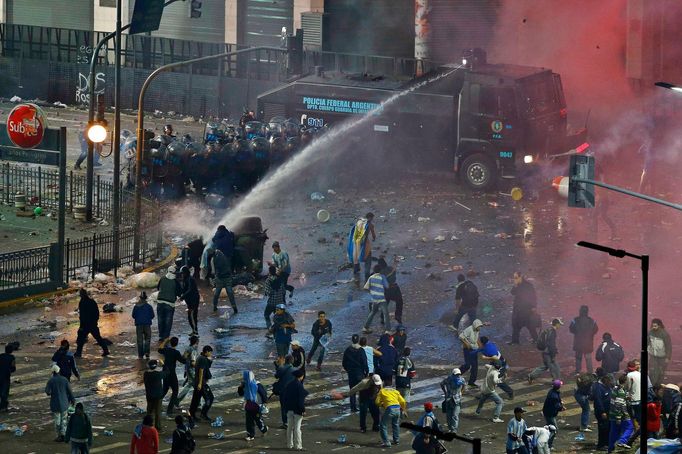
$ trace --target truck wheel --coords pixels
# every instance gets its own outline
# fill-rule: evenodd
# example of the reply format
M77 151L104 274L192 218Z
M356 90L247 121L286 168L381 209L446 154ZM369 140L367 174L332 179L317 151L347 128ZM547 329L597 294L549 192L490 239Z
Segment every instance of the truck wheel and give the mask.
M475 153L467 157L463 162L460 176L465 185L471 189L477 191L486 191L494 187L497 181L497 169L492 161L485 156L479 153Z

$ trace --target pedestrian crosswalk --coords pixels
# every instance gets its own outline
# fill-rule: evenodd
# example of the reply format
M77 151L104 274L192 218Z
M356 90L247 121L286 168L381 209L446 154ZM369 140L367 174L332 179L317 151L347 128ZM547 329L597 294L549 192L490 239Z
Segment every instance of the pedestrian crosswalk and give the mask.
M77 401L82 402L99 433L91 453L121 452L128 445L133 427L138 423L146 405L142 380L145 362L125 358L97 359L87 355L81 363L81 380L71 382ZM237 388L241 381L243 368L251 369L269 391L274 380L272 361L263 359L245 364L217 361L210 384L216 400L211 411L212 416L223 415L227 424L221 429L200 425L200 444L208 448L229 447L232 453L260 452L242 447L244 431L241 399L237 394ZM44 431L46 440L51 434L52 422L49 410L49 398L43 393L49 376L49 358L44 355L18 362L10 393L10 413L0 414L0 421L7 427L29 424L27 436ZM331 400L331 392L348 392L347 377L336 360L324 364L323 372L309 370L304 384L309 393L307 400L307 416L304 424L310 428L333 433L353 430L358 425L357 414L350 413L348 399ZM548 378L529 385L524 378L528 370L512 369L511 374L518 379L510 381L515 397L511 399L499 389L499 394L505 400L501 419L507 421L512 417L514 406L525 406L529 425L545 424L541 414L543 401L550 387ZM408 404L409 419L415 421L423 410L423 404L430 401L439 407L443 397L439 384L451 370L451 365L423 367L413 382ZM474 414L479 390L468 389L462 399L461 434L485 437L501 431L502 437L506 425L490 423L494 404L486 403L480 416ZM560 414L560 430L575 430L581 410L573 397L573 383L566 383L562 390L566 411ZM279 426L279 400L274 396L268 404L271 411L267 418L271 426ZM206 439L207 432L224 431L224 439L216 440ZM115 431L115 437L106 437L101 430L105 427ZM349 447L337 444L328 450L345 450ZM376 442L379 437L367 433L367 438ZM161 452L169 452L170 446L163 443ZM189 405L189 395L182 403L184 409ZM274 444L272 437L278 435L268 434L269 445ZM164 423L168 427L174 426L170 419ZM182 385L182 369L177 370ZM679 371L668 372L674 377Z

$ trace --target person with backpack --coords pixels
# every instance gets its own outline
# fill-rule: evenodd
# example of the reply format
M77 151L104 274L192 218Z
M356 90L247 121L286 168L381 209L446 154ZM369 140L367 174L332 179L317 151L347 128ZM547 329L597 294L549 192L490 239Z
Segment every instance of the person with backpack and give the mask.
M63 339L60 344L60 348L54 354L52 357L52 362L61 368L59 373L69 381L73 374L79 382L80 380L80 374L75 361L74 355L69 351L70 345L69 340Z
M455 301L457 312L453 323L449 328L456 333L459 331L459 324L464 315L467 315L470 323L476 319L477 312L477 308L479 301L479 293L476 285L471 281L466 279L465 274L459 274L457 278L458 280L458 284L456 288Z
M155 316L153 308L148 302L146 292L142 292L133 308L132 317L134 319L136 330L136 336L138 359L142 359L143 355L149 360L150 351L151 337L152 333L151 328L152 322Z
M447 416L447 424L450 432L457 433L459 426L459 415L461 410L462 394L466 387L466 382L462 376L459 368L454 368L449 376L439 384L444 393L443 410Z
M549 371L554 380L560 379L560 369L556 359L558 351L556 343L557 337L557 330L564 324L559 318L554 318L551 323L550 327L543 330L538 337L536 344L537 349L541 351L543 365L536 367L528 376L528 381L531 385L534 380L544 373L545 371Z
M85 414L83 404L79 401L75 406L75 412L69 418L64 439L68 444L70 441L72 454L88 454L89 450L93 443L93 435L91 421L87 414Z
M142 423L137 425L134 430L131 441L130 450L130 454L158 454L159 450L159 434L157 430L153 425L153 417L149 414L144 416Z
M601 362L601 366L605 373L615 373L621 370L620 365L624 358L624 352L622 347L612 339L612 335L608 332L605 332L602 337L602 341L603 341L596 351L595 359Z
M410 357L411 351L410 347L405 347L395 366L395 384L396 388L405 399L409 402L411 384L411 380L416 377L416 370L413 362Z
M591 397L592 387L597 379L596 375L592 373L581 373L576 376L576 385L574 393L574 397L581 409L581 413L579 431L577 441L584 441L584 432L593 432L589 425L590 419L590 405L589 401Z
M246 369L243 373L243 379L238 388L238 395L244 397L244 405L246 429L246 441L253 441L255 438L255 431L256 425L263 435L268 431L268 427L263 420L261 406L266 404L268 398L266 390L261 383L256 380L253 372ZM258 403L259 397L261 404Z
M575 374L580 374L582 363L582 358L584 355L586 368L588 373L593 373L591 353L594 351L594 337L598 331L598 324L588 314L589 310L588 306L582 305L579 310L579 316L573 319L569 327L569 331L574 335L573 348L575 355Z
M171 454L190 454L194 452L196 448L196 443L191 432L190 428L186 425L184 417L178 414L175 418L176 428L173 433L172 438Z
M509 345L517 345L519 342L519 337L523 328L527 329L533 341L537 342L538 338L538 334L537 330L540 325L537 310L538 302L534 287L521 272L517 271L514 274L514 286L511 290L511 293L514 298L514 305L512 311L512 339Z

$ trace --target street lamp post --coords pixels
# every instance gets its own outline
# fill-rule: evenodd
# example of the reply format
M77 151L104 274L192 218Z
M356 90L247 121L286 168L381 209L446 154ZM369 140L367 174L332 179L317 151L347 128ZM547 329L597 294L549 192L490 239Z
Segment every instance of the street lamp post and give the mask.
M117 0L116 36L115 43L115 115L114 126L113 149L114 170L113 171L113 208L112 212L113 230L113 248L114 274L117 275L117 271L119 264L119 252L120 210L121 209L120 198L120 125L121 94L120 91L121 82L120 78L121 74L121 42L122 22L121 18L122 0Z
M277 52L284 52L281 48L262 46L223 53L169 64L159 67L148 76L141 88L138 100L137 127L136 169L135 190L135 219L134 252L134 262L139 263L141 219L142 181L142 161L144 142L144 98L147 90L154 79L161 73L178 67L187 66L196 63L220 59L244 53L255 52L263 50Z
M576 245L607 253L612 256L620 258L631 257L640 260L642 275L642 297L641 320L642 327L641 332L640 373L640 410L641 414L640 419L640 454L647 454L647 444L646 423L648 392L648 357L647 353L648 337L648 285L649 255L638 255L630 253L621 249L616 249L601 245L584 241L580 241Z

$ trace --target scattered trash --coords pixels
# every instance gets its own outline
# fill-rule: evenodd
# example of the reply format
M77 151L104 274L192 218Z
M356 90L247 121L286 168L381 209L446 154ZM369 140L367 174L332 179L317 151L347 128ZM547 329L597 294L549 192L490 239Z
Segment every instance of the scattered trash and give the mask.
M391 208L390 210L389 208L389 214L391 215L395 215L397 214L397 210L395 208Z
M450 239L452 241L458 241L461 239L456 236L457 235L452 235Z
M59 101L57 101L53 103L53 106L59 108L65 108L69 107L65 104Z
M114 434L113 430L104 430L103 433L106 436L113 436Z
M507 239L512 237L512 236L506 233L502 232L503 233L494 234L495 238L503 239Z
M129 277L126 282L128 286L135 288L145 289L150 288L155 288L161 278L154 273L144 272L141 273L135 274Z
M609 279L611 278L611 274L609 273L605 273L601 275L602 279Z
M330 218L330 212L324 209L320 209L317 213L317 218L319 222L324 223L328 222Z
M468 210L469 211L471 211L471 208L468 207L456 201L455 200L455 204L457 204L457 205L462 207Z
M314 201L321 201L325 199L325 197L322 193L318 192L314 192L310 194L310 199Z
M489 204L488 205L492 207L498 207L500 206L497 202L491 201L487 203Z
M99 222L98 225L103 226L108 226L109 224L109 222L105 220L103 220Z
M246 352L246 348L244 346L240 345L235 345L231 347L231 351L236 352Z
M338 438L338 442L341 444L345 444L346 442L346 435L344 434L340 434Z
M472 233L484 233L484 231L480 229L474 227L470 227L472 228L469 228L469 232Z
M19 103L23 102L23 99L20 97L15 95L10 98L10 102L15 103Z
M216 433L211 432L207 434L208 438L219 440L223 439L224 437L224 433L221 432L217 433Z
M97 273L96 275L95 273L94 281L100 283L106 283L113 280L113 276L108 275L103 273Z
M215 418L215 420L211 423L211 427L222 427L224 423L222 416L219 416Z
M327 193L332 195L336 195L336 193L333 189L329 189L328 188Z
M435 243L436 242L442 242L446 239L444 235L439 235L434 238Z
M128 341L123 341L125 342L118 343L117 346L131 348L136 347L136 344Z
M105 313L109 313L122 312L123 308L120 306L118 306L114 303L108 303L103 305L103 312Z
M431 218L427 217L418 217L418 222L423 222L421 223L430 222L431 220Z
M583 433L579 433L575 438L575 441L584 441L585 439L585 437Z
M214 328L213 332L214 331L217 334L224 334L229 332L229 330L228 329L217 327L219 328Z

